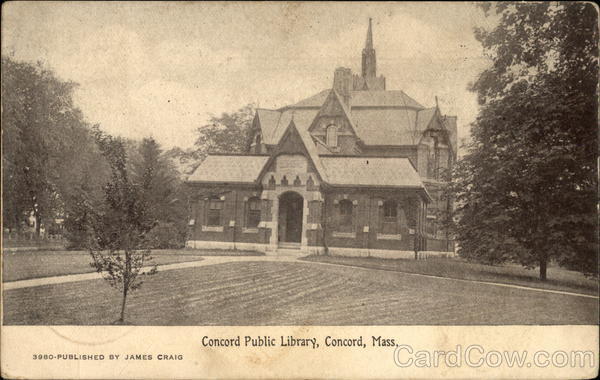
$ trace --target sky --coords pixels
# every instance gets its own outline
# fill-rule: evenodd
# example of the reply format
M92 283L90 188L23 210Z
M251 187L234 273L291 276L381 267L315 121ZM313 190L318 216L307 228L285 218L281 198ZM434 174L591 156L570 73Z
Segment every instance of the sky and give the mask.
M305 98L332 86L334 68L344 66L360 74L361 52L364 45L369 17L373 18L374 45L377 53L378 75L385 75L387 90L402 90L426 107L434 106L437 95L442 114L458 115L459 139L466 137L478 110L475 94L468 91L468 86L489 63L483 55L483 49L473 36L473 28L477 26L489 27L489 22L473 2L438 3L278 2L261 3L139 2L15 2L3 3L2 22L2 53L23 61L40 62L56 72L59 78L76 82L75 102L90 123L99 123L106 132L130 138L153 137L166 148L177 146L185 149L193 146L196 128L205 124L211 115L234 111L249 103L254 103L263 108L278 108Z

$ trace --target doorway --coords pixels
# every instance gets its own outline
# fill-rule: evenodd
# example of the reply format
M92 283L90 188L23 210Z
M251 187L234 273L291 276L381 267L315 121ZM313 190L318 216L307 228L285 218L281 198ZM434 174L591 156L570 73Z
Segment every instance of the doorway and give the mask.
M303 207L303 197L295 192L286 192L280 196L279 203L278 232L278 242L301 243L302 231Z

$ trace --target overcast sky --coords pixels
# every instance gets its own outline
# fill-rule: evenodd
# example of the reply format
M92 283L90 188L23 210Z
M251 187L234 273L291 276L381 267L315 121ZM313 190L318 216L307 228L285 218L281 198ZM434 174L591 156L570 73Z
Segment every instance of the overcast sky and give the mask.
M365 41L368 17L373 17L374 43L377 53L378 73L386 76L387 89L401 89L425 106L434 106L436 94L443 114L458 115L459 137L465 137L477 113L476 97L466 88L487 65L480 45L473 37L473 26L486 26L487 20L473 3L213 3L73 2L11 2L3 4L2 54L12 54L19 60L42 61L62 78L77 82L76 102L90 122L99 123L107 132L133 138L153 136L167 148L172 146L191 147L194 140L194 129L204 123L209 115L237 109L252 101L264 108L281 107L331 87L334 69L339 66L349 67L355 72L360 72L361 51Z

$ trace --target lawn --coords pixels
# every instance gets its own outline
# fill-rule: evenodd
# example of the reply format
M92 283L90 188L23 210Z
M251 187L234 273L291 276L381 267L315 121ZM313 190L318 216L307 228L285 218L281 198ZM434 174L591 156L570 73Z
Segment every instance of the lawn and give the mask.
M2 264L3 268L2 277L3 282L20 280L69 274L74 274L94 272L96 270L90 266L91 261L91 257L87 251L66 251L34 251L2 252ZM171 250L162 250L152 252L153 263L159 264L166 264L202 260L197 251Z
M158 273L147 280L141 289L131 294L127 307L127 321L136 325L450 325L527 324L531 325L568 324L596 324L598 319L598 299L549 293L483 284L414 276L391 271L358 270L349 266L330 266L307 262L256 262L248 261L166 271ZM93 325L110 324L119 317L120 295L101 279L77 282L17 289L4 291L4 323L31 325Z
M373 268L393 271L431 275L451 278L503 283L546 289L566 291L594 295L598 295L598 279L587 278L580 273L554 266L548 267L547 282L540 281L538 277L539 273L536 269L529 270L517 265L511 265L493 266L467 262L459 259L443 258L430 258L426 260L396 259L386 259L370 257L356 257L324 256L307 256L301 260L313 261L368 268Z

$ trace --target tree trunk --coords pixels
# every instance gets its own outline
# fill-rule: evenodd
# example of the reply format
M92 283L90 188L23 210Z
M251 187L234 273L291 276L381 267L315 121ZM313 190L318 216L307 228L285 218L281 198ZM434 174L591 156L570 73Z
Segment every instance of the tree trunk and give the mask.
M125 314L125 310L127 294L127 287L124 286L123 292L123 296L122 303L121 312L119 321L122 322L124 322Z
M36 237L38 238L40 237L41 227L41 216L37 213L35 213L36 229Z
M545 256L540 259L540 280L545 281L546 281L547 277L547 259Z
M130 283L129 283L131 272L131 255L130 253L126 248L125 253L125 271L123 274L123 297L122 304L120 321L124 323L125 311L126 301L128 290Z

